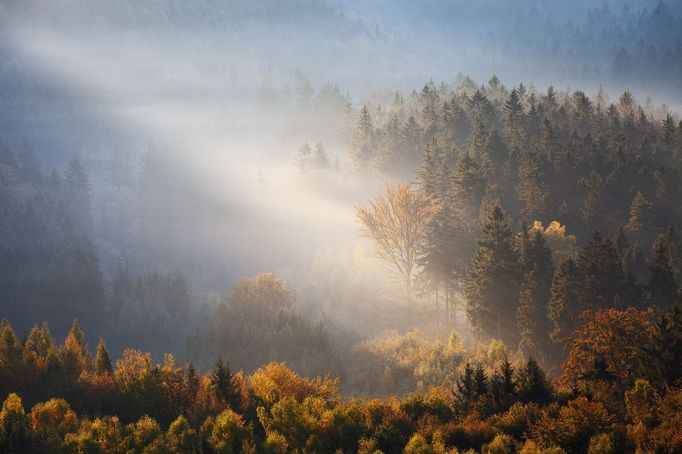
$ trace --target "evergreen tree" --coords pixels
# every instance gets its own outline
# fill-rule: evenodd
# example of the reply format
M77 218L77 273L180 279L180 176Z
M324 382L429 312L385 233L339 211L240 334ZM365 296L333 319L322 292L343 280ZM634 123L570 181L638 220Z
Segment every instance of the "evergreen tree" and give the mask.
M527 355L535 355L547 360L549 340L549 335L551 328L547 312L547 307L551 297L551 287L554 270L551 252L541 232L535 231L531 237L521 262L528 268L524 276L520 287L519 304L517 314L517 321L521 339L519 347Z
M664 233L657 238L656 243L660 243L664 248L668 266L673 272L675 280L679 282L682 277L682 244L674 226L670 224Z
M465 152L458 161L453 173L450 191L450 198L452 202L453 210L454 222L458 223L465 232L473 232L477 231L480 224L480 219L479 212L486 188L486 180L483 169L478 161L469 152Z
M669 384L678 384L682 378L682 306L678 302L668 309L657 322L657 329L658 335L656 339L656 347L654 351L658 354L658 362L661 367L665 381Z
M221 359L216 362L216 365L210 376L211 383L215 394L219 401L235 410L239 410L240 400L239 390L228 364Z
M650 277L648 285L649 297L649 303L661 309L665 309L669 307L677 300L679 292L678 284L676 283L673 271L670 266L666 246L663 242L657 242L654 246L652 265L650 267Z
M469 362L465 362L464 369L459 379L456 384L458 398L465 406L470 404L473 400L475 395L474 376L474 370Z
M314 166L319 169L325 169L329 168L329 158L324 147L321 142L316 142L314 153L312 158Z
M479 364L475 369L473 375L473 390L475 398L479 399L488 396L488 378L483 365Z
M624 228L620 227L616 232L613 241L614 246L616 249L621 261L622 266L624 273L628 273L632 271L634 256L634 252L624 231Z
M612 307L615 295L620 293L621 300L629 299L630 295L623 294L624 284L627 280L622 268L620 258L611 240L603 237L596 230L591 239L581 250L578 257L577 265L582 275L582 286L581 297L585 308L598 309Z
M73 379L77 378L83 372L89 369L90 365L90 358L84 334L78 322L75 318L71 329L67 336L61 351L61 359L62 367L66 375Z
M506 353L503 359L494 373L490 382L491 393L497 404L507 404L515 397L516 391L516 384L514 378L514 369Z
M403 153L402 133L399 120L398 115L394 113L390 117L380 136L376 158L376 166L382 171L393 174L400 172L405 164Z
M516 317L518 290L518 258L513 244L514 238L506 213L497 204L491 211L484 226L472 264L467 274L464 289L468 305L467 312L470 320L478 335L503 339L513 342L518 341L518 333L514 321Z
M551 298L548 307L548 317L552 323L553 327L550 336L555 343L561 343L571 334L580 321L579 316L585 308L584 302L581 298L582 294L582 275L575 260L568 258L561 263L552 280L551 293Z
M520 147L522 140L522 128L524 121L524 111L516 88L514 88L505 102L504 107L503 120L507 136L511 147Z
M352 136L350 152L356 166L360 169L364 169L373 157L375 150L375 130L369 110L365 104L361 110L355 129Z
M100 338L96 352L95 361L95 371L98 375L109 374L113 372L112 363L104 341L102 338Z
M517 387L520 400L524 402L534 402L539 404L543 404L551 401L553 394L552 388L547 379L545 373L531 356L520 370L517 379Z
M544 175L542 169L542 163L539 156L536 152L529 152L521 157L517 190L519 198L522 203L522 215L528 219L541 219L546 216L547 205L549 198L548 188L544 182Z
M403 158L408 167L413 168L419 163L420 156L424 148L424 144L423 131L413 115L410 115L402 128L401 134L402 138L401 142L403 150L402 151Z
M311 166L312 154L312 150L309 144L306 141L299 149L298 155L296 160L300 176L303 177L309 172Z
M652 218L651 214L652 204L645 199L641 192L638 191L634 197L630 209L630 216L629 221L625 229L630 236L634 241L643 242L647 233L652 226Z

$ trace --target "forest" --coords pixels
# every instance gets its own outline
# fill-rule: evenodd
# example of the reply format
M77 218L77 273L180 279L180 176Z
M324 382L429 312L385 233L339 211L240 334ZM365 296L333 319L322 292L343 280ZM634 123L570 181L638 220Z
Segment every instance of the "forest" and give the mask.
M188 284L182 274L150 274L133 279L122 267L106 289L93 244L88 176L77 157L70 161L65 173L42 174L27 143L18 155L6 145L3 150L5 210L15 210L4 227L3 294L31 305L7 304L0 334L1 393L6 397L0 417L1 441L8 452L101 451L196 452L467 452L675 452L681 448L682 308L680 301L679 181L682 127L672 113L659 109L648 112L627 91L611 103L603 92L590 98L581 91L539 93L520 85L507 90L495 76L483 87L465 79L457 86L426 84L420 91L393 94L391 108L359 106L348 149L351 165L368 178L398 178L406 183L388 183L386 193L355 207L357 216L387 274L395 274L395 309L414 319L416 311L430 314L420 328L405 332L386 331L348 347L352 334L313 320L283 279L269 273L243 279L213 308L201 333L188 336L185 357L204 360L200 369L167 353L159 364L146 352L125 347L114 359L102 338L93 350L79 324L139 346L139 335L152 330L160 345L178 333L191 311ZM314 191L321 184L316 173L341 171L328 158L323 145L303 145L294 163L299 182ZM18 334L10 320L29 318L20 310L31 311L50 321ZM300 296L334 292L319 281ZM56 341L49 326L66 335L63 344Z
M0 2L0 453L296 453L637 454L682 452L682 46L680 4L658 0L558 3L535 0L390 2L300 0L239 2L99 1Z

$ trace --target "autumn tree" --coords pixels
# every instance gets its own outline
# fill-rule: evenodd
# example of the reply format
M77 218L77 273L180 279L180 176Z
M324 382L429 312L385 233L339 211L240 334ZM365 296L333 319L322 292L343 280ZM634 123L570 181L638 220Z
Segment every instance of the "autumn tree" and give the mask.
M420 256L425 232L430 222L439 210L440 206L439 202L431 196L411 188L409 184L401 184L394 186L388 184L386 196L379 196L366 207L356 207L356 213L362 224L364 234L374 241L376 255L395 267L404 280L406 292L409 300L412 290L412 282Z
M660 380L660 371L652 352L654 351L656 327L650 319L651 312L629 308L625 310L607 309L595 311L588 310L582 314L583 324L577 328L571 337L571 351L562 366L564 371L563 380L570 383L582 380L603 379L609 380L622 392L632 386L637 378L645 378L655 381Z

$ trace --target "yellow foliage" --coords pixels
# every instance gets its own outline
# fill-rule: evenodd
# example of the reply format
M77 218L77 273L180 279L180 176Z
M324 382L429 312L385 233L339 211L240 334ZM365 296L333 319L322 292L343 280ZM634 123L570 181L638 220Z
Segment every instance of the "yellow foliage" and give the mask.
M538 232L542 233L551 251L555 265L557 265L565 259L574 255L577 248L575 235L566 235L566 227L561 225L558 221L551 221L549 225L545 228L540 221L535 220L529 228L529 233Z
M267 406L271 406L276 402L284 398L292 398L301 402L308 396L321 398L327 401L335 401L339 399L338 388L338 380L327 377L305 378L300 376L288 368L285 363L271 363L253 372L248 381L251 393L254 397Z

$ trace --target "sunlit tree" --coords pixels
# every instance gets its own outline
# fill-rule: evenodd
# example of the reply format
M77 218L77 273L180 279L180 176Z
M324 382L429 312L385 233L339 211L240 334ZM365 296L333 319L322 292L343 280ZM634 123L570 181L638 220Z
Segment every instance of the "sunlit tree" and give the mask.
M385 196L379 196L366 207L356 207L356 213L363 225L363 233L374 241L376 255L394 266L404 280L408 300L411 294L413 278L415 274L425 232L431 220L439 210L439 202L434 198L411 188L410 184L400 184L393 186L389 184Z

